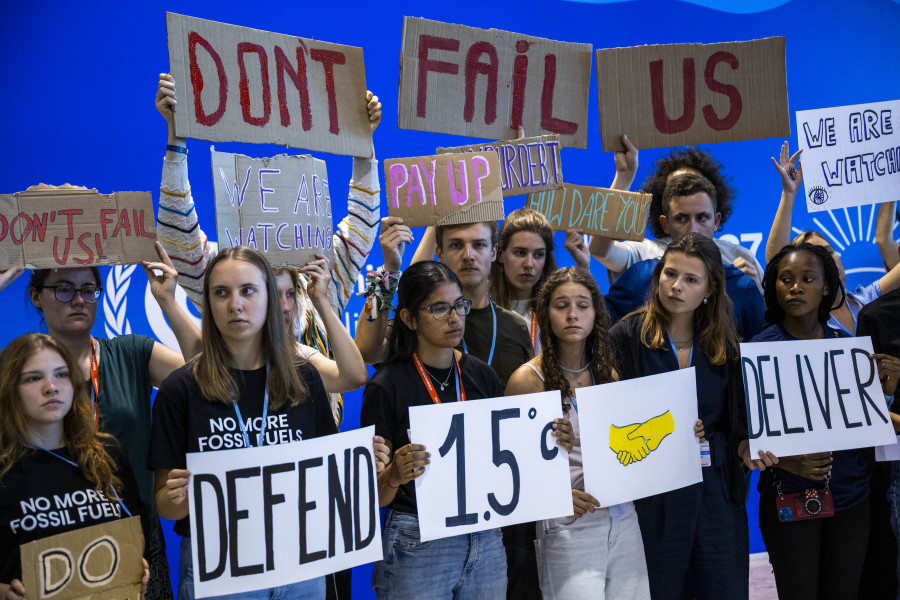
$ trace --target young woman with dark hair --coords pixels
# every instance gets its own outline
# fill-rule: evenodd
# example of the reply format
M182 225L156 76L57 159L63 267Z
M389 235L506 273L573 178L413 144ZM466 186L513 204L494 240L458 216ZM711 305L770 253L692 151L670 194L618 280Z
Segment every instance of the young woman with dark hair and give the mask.
M725 292L725 276L720 252L712 240L692 232L669 245L653 273L651 295L647 305L624 318L610 332L618 351L621 378L628 379L691 367L696 370L699 424L709 445L712 465L703 469L703 482L634 502L642 533L652 598L657 599L692 597L699 599L748 598L748 526L744 509L745 481L738 457L738 444L747 438L738 341L732 320L732 305Z
M572 516L537 523L537 558L542 592L546 598L577 600L583 598L637 599L649 598L647 571L637 517L631 503L600 509L597 500L584 491L576 392L576 388L616 381L618 376L613 366L616 359L608 329L608 320L600 291L590 274L582 269L569 267L552 272L542 286L535 307L542 340L542 353L518 369L512 376L506 388L506 395L528 394L546 390L560 390L565 419L570 422L574 437L569 457L574 512Z
M759 517L760 528L774 572L779 597L797 599L840 599L857 597L865 558L869 526L869 473L862 450L845 450L775 458L767 463L771 468L761 470L758 489L760 494ZM764 274L766 319L771 325L750 341L811 340L850 337L847 333L827 325L829 315L844 302L844 292L839 269L828 250L819 245L802 243L786 246L773 257ZM788 522L779 522L776 500L777 495L794 493L815 494L824 502L827 494L833 506L833 516ZM900 359L886 355L874 354L885 395L893 395L896 390ZM740 450L746 462L750 451L744 443Z
M0 462L0 599L19 600L29 597L21 582L20 545L73 530L139 514L142 508L136 482L127 458L114 437L94 430L90 399L77 363L62 343L47 335L34 333L21 336L10 343L0 356ZM64 501L71 494L79 494L88 499L77 519L66 511L31 511L25 508L37 499L55 497ZM145 560L145 585L149 574Z

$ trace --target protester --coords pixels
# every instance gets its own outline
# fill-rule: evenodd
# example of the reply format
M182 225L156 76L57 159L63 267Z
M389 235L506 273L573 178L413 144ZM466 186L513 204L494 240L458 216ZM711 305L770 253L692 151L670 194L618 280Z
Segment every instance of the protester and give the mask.
M773 567L779 597L797 599L841 599L857 597L866 550L869 522L869 473L861 450L843 450L777 458L776 466L761 471L759 482L759 523L770 561ZM818 245L803 243L784 247L768 264L764 277L767 322L772 324L751 341L766 342L789 340L811 340L850 337L846 332L827 325L829 314L844 301L844 291L838 267L828 250ZM779 522L776 496L795 493L814 494L823 499L822 517L788 522ZM884 394L894 394L900 372L900 360L881 354L875 354ZM825 516L826 489L833 504L833 516ZM746 463L749 450L746 444L740 448Z
M579 600L583 598L622 599L650 598L647 570L637 517L631 503L601 508L598 501L584 490L576 388L614 381L618 378L613 366L616 361L600 291L590 274L582 269L571 267L558 270L548 276L536 299L535 310L542 338L542 353L520 367L512 376L506 388L506 395L518 395L550 390L560 390L565 418L571 423L574 439L569 459L574 514L568 517L545 520L537 524L537 559L541 590L546 598Z
M38 597L37 590L24 590L21 580L20 546L31 541L140 514L142 506L136 481L128 460L115 438L94 430L91 402L77 363L62 343L47 335L34 333L18 337L9 344L0 356L0 472L0 599L15 600ZM25 507L41 498L68 498L78 493L91 499L78 519L53 512L49 514L29 514ZM149 569L145 560L143 586L147 585Z
M715 243L706 236L690 232L668 245L652 276L652 291L648 304L613 327L610 333L618 352L621 379L630 379L692 367L696 370L698 412L709 446L711 466L703 468L703 482L634 502L642 533L652 598L657 599L691 597L701 599L748 598L748 525L744 508L745 480L738 459L738 444L747 438L738 339L732 321L731 302L725 292L725 275L720 252Z

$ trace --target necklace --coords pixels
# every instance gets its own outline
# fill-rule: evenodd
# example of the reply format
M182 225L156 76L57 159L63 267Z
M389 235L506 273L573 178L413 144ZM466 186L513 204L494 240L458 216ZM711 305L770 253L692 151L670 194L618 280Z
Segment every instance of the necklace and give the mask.
M589 367L590 363L588 362L582 367L578 369L569 369L565 367L560 364L560 368L561 368L565 371L571 373L580 373L584 371Z
M442 382L432 375L428 369L425 369L429 376L433 379L436 384L440 386L440 391L444 391L445 387L449 384L449 381L454 371L453 370L452 365L446 379Z

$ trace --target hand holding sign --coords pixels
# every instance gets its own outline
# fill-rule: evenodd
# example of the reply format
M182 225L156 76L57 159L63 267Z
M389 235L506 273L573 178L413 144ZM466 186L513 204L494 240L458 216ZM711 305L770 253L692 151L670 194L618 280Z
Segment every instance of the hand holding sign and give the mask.
M629 190L636 176L639 162L638 155L638 150L631 142L626 135L623 134L621 139L625 150L616 150L614 153L614 161L616 173L611 189Z
M869 357L876 361L879 378L881 382L884 394L889 396L895 394L898 383L898 378L900 378L900 358L885 354L873 354Z
M598 500L591 495L580 490L572 489L572 495L574 515L577 519L578 518L589 512L593 513L600 505Z
M816 453L785 457L780 457L779 467L787 471L805 478L813 480L824 480L832 468L833 459L832 452Z
M430 458L431 454L427 452L425 446L420 444L408 444L395 452L394 458L391 464L391 470L389 474L388 484L392 487L397 488L419 477L424 474L426 466L431 463Z
M414 238L411 230L408 226L404 225L402 217L388 216L381 219L381 233L379 237L379 241L385 261L384 265L386 270L393 272L399 271L401 267L405 244L414 242Z
M160 260L159 262L143 261L141 263L148 278L152 295L161 306L164 306L166 302L174 302L177 288L177 280L178 274L171 260L160 242L156 240L155 245Z
M374 95L371 91L366 91L366 105L369 117L370 125L372 132L376 130L380 122L382 114L382 105L378 97Z

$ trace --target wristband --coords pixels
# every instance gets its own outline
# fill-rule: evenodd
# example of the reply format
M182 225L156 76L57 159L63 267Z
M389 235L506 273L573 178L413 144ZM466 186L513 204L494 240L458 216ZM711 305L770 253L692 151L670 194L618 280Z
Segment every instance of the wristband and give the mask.
M189 152L185 146L181 146L169 144L166 147L167 151L173 151L171 152L181 153L186 155Z
M364 310L368 321L375 321L381 313L390 308L397 288L401 273L388 271L383 265L374 271L369 271L366 277L367 288L357 295L367 296Z

